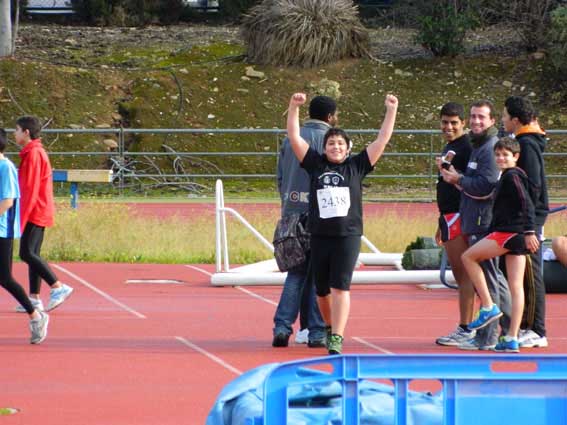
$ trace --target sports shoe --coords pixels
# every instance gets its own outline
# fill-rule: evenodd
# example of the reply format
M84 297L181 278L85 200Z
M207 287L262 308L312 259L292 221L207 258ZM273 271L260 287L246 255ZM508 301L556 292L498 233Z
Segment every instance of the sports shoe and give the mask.
M298 344L307 344L309 340L308 338L309 334L309 328L305 328L298 331L295 336L295 343Z
M47 335L47 330L49 321L49 317L44 311L39 311L40 318L30 320L30 329L31 333L30 344L39 344L45 339Z
M455 331L448 335L437 338L435 342L439 345L446 346L457 346L473 338L477 335L475 330L466 331L460 326L458 326Z
M514 338L509 339L505 336L499 337L499 342L495 345L494 351L499 352L516 353L520 352L518 339Z
M529 329L524 330L520 329L518 337L519 346L522 348L544 348L549 346L548 341L545 336L541 336L532 330L527 330Z
M343 337L340 335L336 334L332 334L329 341L327 345L328 349L328 354L333 355L341 354L342 350L343 341Z
M331 326L326 326L325 330L326 338L326 348L329 349L329 343L331 339L332 334L332 330Z
M327 340L325 337L320 339L309 340L307 344L309 348L326 348L327 346Z
M290 334L278 333L273 337L272 346L275 347L287 347L289 342L289 340Z
M487 351L492 350L495 348L496 344L486 345L482 345L478 342L476 338L473 338L469 340L462 343L457 346L457 348L463 350L476 351L480 350L483 351Z
M73 288L63 283L60 287L56 288L52 288L50 291L50 297L46 312L54 309L64 302L73 292Z
M503 314L497 305L493 304L491 308L487 309L483 308L480 308L477 318L471 322L468 326L470 330L476 330L484 327L501 317Z
M41 299L33 298L29 298L32 305L36 310L40 311L44 311L44 307L42 302ZM21 313L27 313L24 307L19 304L15 307L15 311Z

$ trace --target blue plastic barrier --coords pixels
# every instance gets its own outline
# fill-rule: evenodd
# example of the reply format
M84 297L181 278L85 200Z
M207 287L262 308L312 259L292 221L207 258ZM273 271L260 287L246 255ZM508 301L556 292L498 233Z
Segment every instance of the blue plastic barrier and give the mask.
M267 376L264 383L263 418L250 418L250 423L268 425L288 425L289 387L295 385L318 385L339 381L342 386L342 425L358 425L360 421L359 384L365 379L387 379L394 383L395 395L394 424L405 425L416 422L409 419L408 410L409 383L413 380L438 380L442 385L443 425L567 425L567 355L548 355L544 356L495 354L491 355L352 355L332 356L284 363L274 368ZM323 369L329 373L307 376L299 370L306 368Z

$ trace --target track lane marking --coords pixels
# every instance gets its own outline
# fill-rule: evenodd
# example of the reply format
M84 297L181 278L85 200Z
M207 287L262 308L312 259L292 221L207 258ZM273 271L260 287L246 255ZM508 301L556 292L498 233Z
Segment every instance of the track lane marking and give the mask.
M260 300L269 304L277 307L278 303L275 302L262 296L251 291L240 286L234 286L234 288L242 292L243 292L252 297ZM184 266L195 270L196 270L205 274L209 276L212 276L213 274L201 268L194 266L190 265L186 265Z
M392 352L381 347L371 343L362 338L358 337L353 337L351 338L365 346L366 346L379 351L385 354L391 355L395 355L396 354Z
M235 289L239 290L254 298L258 299L271 305L277 307L277 303L262 296L242 287L236 285Z
M72 272L61 266L52 263L52 266L59 270L63 272L91 290L122 309L132 314L138 318L142 319L146 319L146 316L138 312L132 308L121 302L105 292L99 289L93 285Z
M205 274L210 277L213 275L213 274L202 268L191 265L185 265L185 267L198 271Z
M218 364L237 375L242 375L243 372L238 369L234 367L217 356L213 354L193 343L189 341L185 338L179 336L175 336L175 339L184 345L204 355L213 361Z

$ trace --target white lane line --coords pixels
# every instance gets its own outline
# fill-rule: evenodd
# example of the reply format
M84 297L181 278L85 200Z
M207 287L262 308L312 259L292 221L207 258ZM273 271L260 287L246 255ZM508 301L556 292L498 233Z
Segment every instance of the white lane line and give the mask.
M204 355L213 361L232 372L237 375L242 375L243 372L213 354L194 344L182 337L176 335L175 339L190 348Z
M185 265L185 267L198 271L207 275L208 275L210 278L213 274L209 272L208 271L198 267L191 265Z
M180 281L182 280L170 279L129 279L124 282L127 284L167 284L182 285L186 282Z
M364 345L379 351L385 354L393 355L396 354L392 352L381 347L371 343L359 337L352 337L354 340Z
M275 302L266 298L240 286L236 286L235 288L249 295L254 298L256 298L267 303L277 307L278 304Z
M249 290L239 286L235 286L235 289L239 290L253 297L269 304L277 307L277 303L264 297ZM212 273L198 267L197 267L190 265L186 265L184 266L198 271L207 274L208 276L212 276Z
M68 275L102 297L126 311L141 319L146 319L146 316L129 307L98 288L88 282L65 268L56 264L52 264L52 266Z

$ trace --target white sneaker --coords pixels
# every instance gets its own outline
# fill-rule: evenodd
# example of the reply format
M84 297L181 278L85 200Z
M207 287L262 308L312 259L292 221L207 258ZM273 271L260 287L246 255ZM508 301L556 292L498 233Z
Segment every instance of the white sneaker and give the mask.
M473 338L460 344L457 347L462 350L477 351L479 350L484 351L489 351L494 349L496 345L497 344L487 345L480 345L480 343L475 339L477 338Z
M300 330L296 333L295 338L295 343L298 344L306 344L308 343L309 329L305 328L305 329Z
M522 348L545 348L549 346L548 341L545 336L541 336L532 330L528 329L522 329L519 331L518 338L519 346Z
M42 302L41 299L34 298L30 298L30 301L35 309L39 311L44 311L44 307ZM15 307L15 311L21 313L27 313L24 307L19 304Z
M450 334L445 336L440 337L436 339L436 344L444 346L458 346L472 339L476 336L476 330L465 331L461 326L457 326L456 330Z
M73 288L63 283L60 287L56 288L52 288L50 292L50 299L46 311L50 311L54 309L64 302L73 292Z
M39 311L40 316L39 318L30 320L30 329L31 333L30 344L39 344L45 339L47 335L47 331L49 320L49 316L42 311Z

